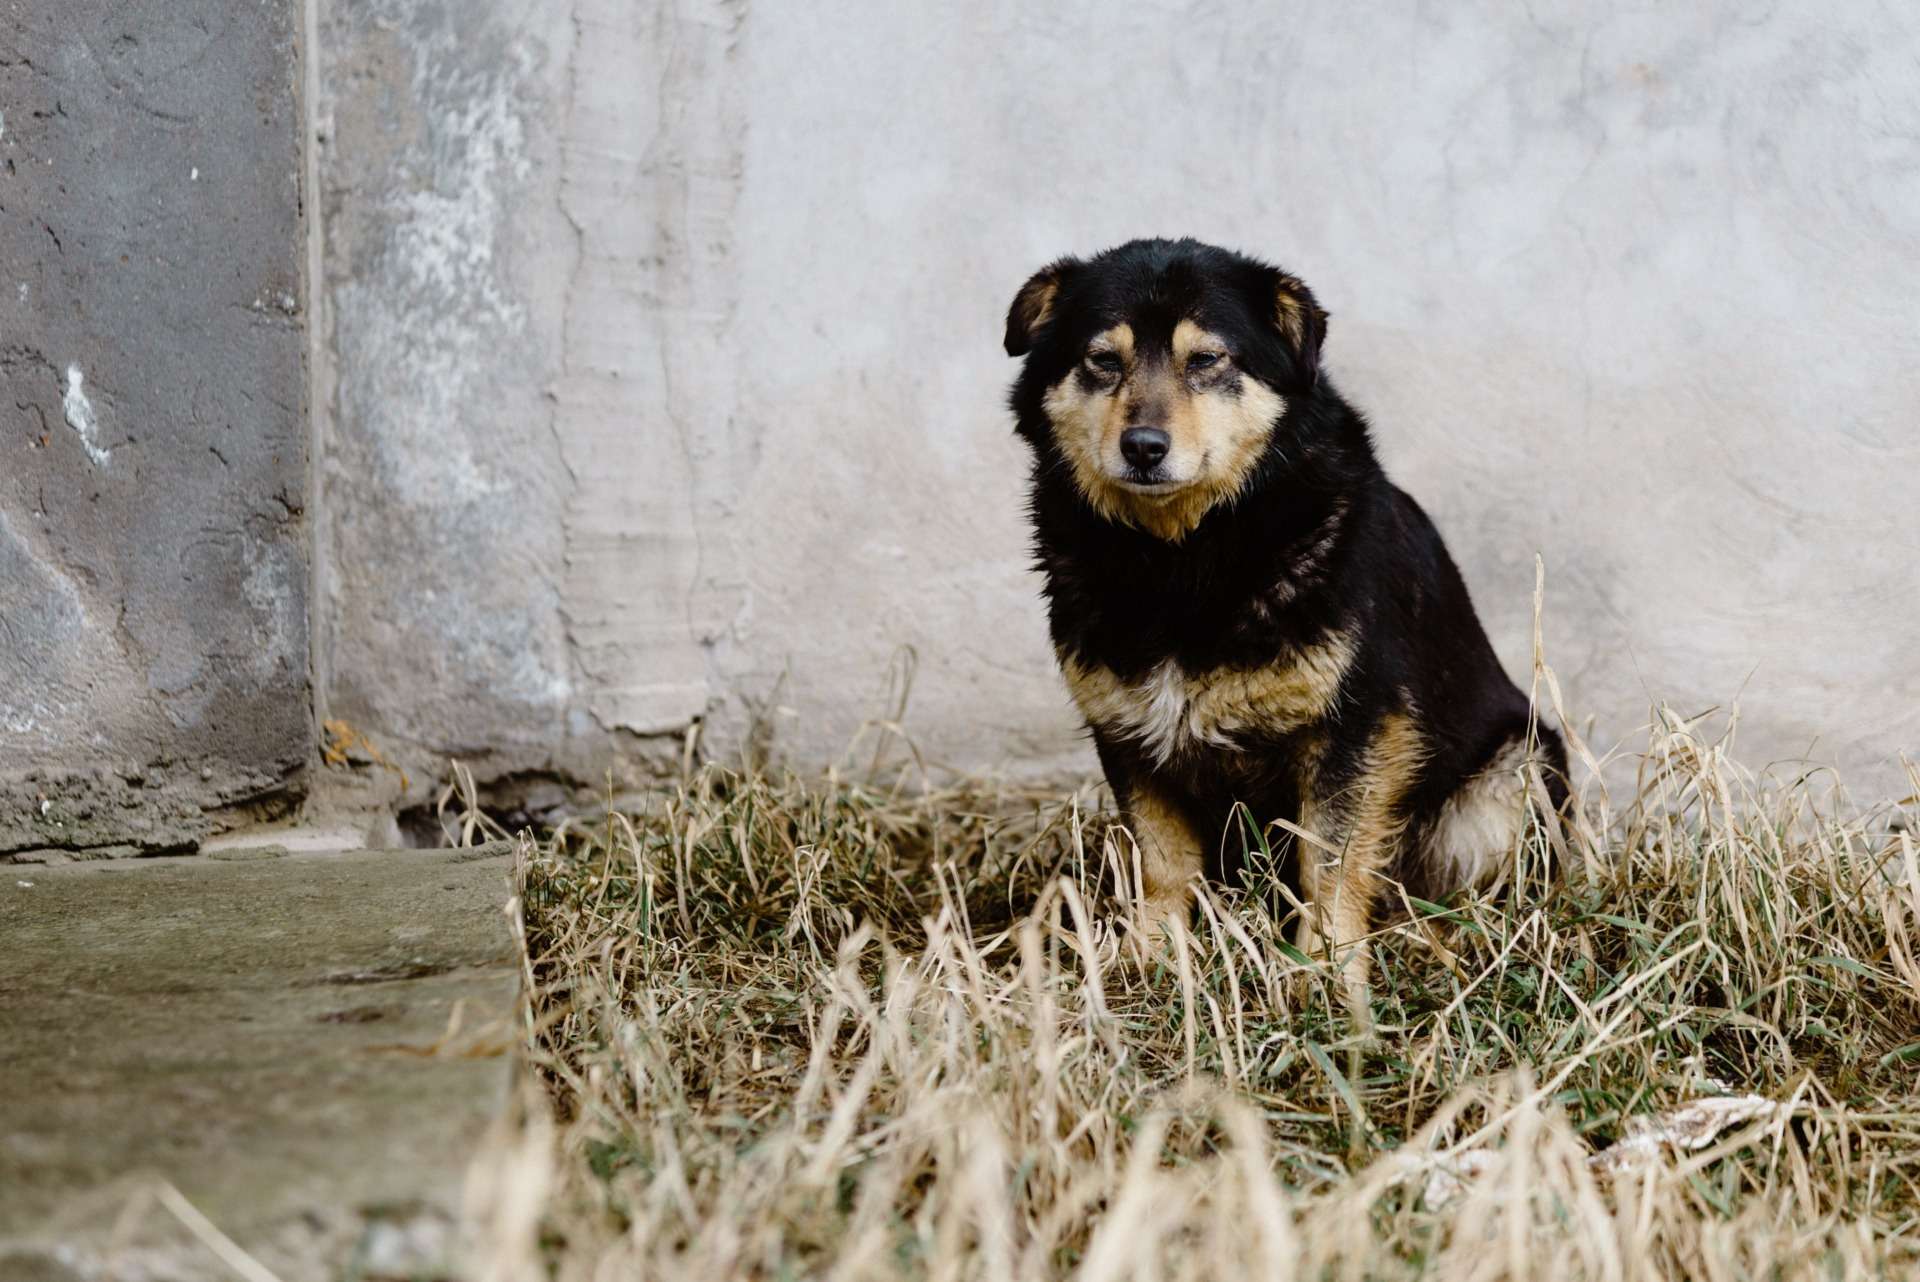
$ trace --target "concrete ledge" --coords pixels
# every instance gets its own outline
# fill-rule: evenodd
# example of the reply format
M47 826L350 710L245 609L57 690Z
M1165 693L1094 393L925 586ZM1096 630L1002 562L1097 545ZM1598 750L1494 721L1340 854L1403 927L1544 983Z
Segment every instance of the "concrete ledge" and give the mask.
M472 850L294 854L273 846L209 857L7 868L0 883L0 1026L0 1278L101 1275L116 1222L155 1175L167 1180L223 1231L285 1279L446 1275L465 1166L508 1098L518 978L506 915L511 845ZM172 1216L155 1206L123 1238L142 1278L220 1276L225 1267Z

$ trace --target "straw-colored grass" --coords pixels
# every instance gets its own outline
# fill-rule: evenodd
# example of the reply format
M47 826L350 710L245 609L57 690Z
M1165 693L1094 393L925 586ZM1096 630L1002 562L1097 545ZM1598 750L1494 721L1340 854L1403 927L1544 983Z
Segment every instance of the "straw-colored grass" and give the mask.
M1818 779L1755 783L1697 725L1662 719L1629 799L1610 798L1592 773L1552 887L1525 876L1551 845L1538 830L1513 855L1524 884L1503 896L1423 905L1376 937L1371 1036L1361 1034L1334 978L1283 943L1288 903L1255 877L1205 894L1192 930L1141 970L1105 925L1132 859L1131 840L1079 798L980 787L922 791L703 768L633 813L524 844L518 880L529 986L526 1050L547 1095L537 1259L559 1279L1339 1279L1896 1277L1920 1272L1920 873L1899 805L1855 813Z

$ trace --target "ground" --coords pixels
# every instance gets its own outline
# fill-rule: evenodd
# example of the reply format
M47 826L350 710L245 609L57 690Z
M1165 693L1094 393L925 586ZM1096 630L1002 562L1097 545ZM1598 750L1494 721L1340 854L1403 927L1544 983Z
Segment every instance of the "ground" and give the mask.
M540 1067L561 1127L541 1248L556 1277L922 1279L1875 1277L1920 1270L1920 869L1899 808L1855 809L1821 780L1753 781L1695 726L1673 722L1657 735L1631 798L1590 789L1571 834L1533 832L1514 856L1517 889L1443 905L1418 902L1377 937L1370 1031L1348 1009L1336 980L1282 942L1288 904L1261 881L1208 893L1189 935L1139 968L1104 925L1132 843L1080 798L839 779L824 784L708 770L638 813L531 846L521 869ZM1532 878L1549 851L1567 874L1549 889Z
M291 853L283 846L235 848L197 857L4 867L0 888L0 937L6 941L0 993L7 1029L0 1060L0 1279L101 1277L119 1234L129 1275L152 1279L218 1277L223 1266L155 1193L157 1178L285 1279L438 1275L453 1252L466 1167L509 1098L518 970L506 914L510 846L460 850Z
M1667 722L1626 796L1590 783L1569 832L1529 831L1502 893L1439 904L1414 901L1379 934L1368 1018L1348 1008L1337 979L1284 942L1290 905L1258 871L1272 852L1251 825L1238 837L1255 875L1205 894L1191 929L1142 964L1107 925L1130 883L1131 838L1103 815L1103 793L934 785L912 770L811 779L709 765L624 808L543 835L508 836L474 810L449 828L480 850L284 860L165 861L101 870L11 868L8 931L28 949L1 983L33 1033L6 1057L8 1231L38 1234L43 1260L96 1262L133 1167L165 1173L191 1206L156 1202L147 1220L171 1225L199 1207L236 1245L295 1277L1019 1279L1889 1277L1920 1268L1920 854L1906 825L1912 803L1855 806L1819 775L1776 781L1744 775L1698 724ZM442 1190L427 1221L457 1246L451 1186L466 1163L467 1265L370 1257L381 1199L421 1216L402 1188ZM317 1174L360 1237L311 1272L263 1227L299 1198L299 1166ZM90 1256L46 1253L91 1212ZM509 1100L500 1050L515 1045L521 1090ZM458 986L470 1013L447 1034Z

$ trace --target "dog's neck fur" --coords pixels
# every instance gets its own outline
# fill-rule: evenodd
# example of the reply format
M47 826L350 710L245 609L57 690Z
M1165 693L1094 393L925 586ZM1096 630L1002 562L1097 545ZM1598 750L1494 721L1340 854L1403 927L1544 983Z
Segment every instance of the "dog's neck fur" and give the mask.
M1232 502L1215 506L1178 544L1102 516L1089 505L1049 442L1037 452L1032 510L1038 566L1045 575L1055 644L1069 655L1129 675L1173 656L1189 667L1266 663L1279 650L1309 641L1334 625L1319 590L1341 559L1352 529L1373 512L1372 495L1384 482L1364 421L1323 379L1311 393L1294 397L1246 484ZM1175 651L1174 637L1210 639L1208 649ZM1210 626L1190 626L1197 616Z

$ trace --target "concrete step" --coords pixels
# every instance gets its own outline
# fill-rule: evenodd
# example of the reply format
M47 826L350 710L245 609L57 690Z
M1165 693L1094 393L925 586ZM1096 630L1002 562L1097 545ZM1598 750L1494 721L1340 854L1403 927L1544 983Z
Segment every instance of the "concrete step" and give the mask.
M0 868L0 1280L103 1276L118 1231L120 1275L160 1279L235 1276L157 1189L162 1179L223 1233L284 1280L448 1276L464 1169L509 1098L519 976L507 916L511 847L502 843L470 850L292 853L275 846L185 858Z

